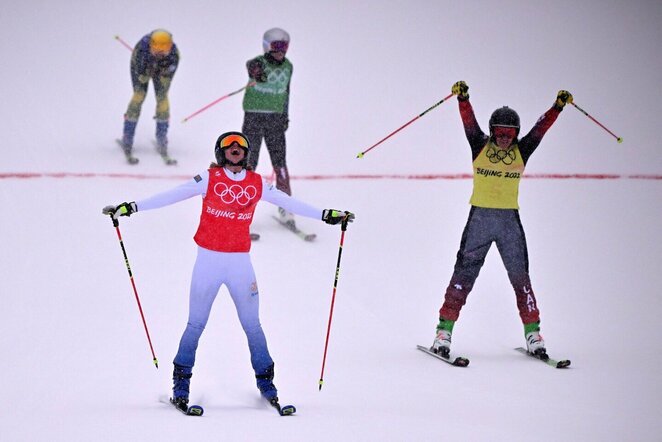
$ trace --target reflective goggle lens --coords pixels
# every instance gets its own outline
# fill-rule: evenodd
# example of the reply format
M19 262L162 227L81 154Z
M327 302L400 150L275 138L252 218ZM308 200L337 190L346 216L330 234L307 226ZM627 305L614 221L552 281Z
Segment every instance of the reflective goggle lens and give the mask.
M493 130L494 130L494 135L497 137L507 137L514 138L516 135L516 127L495 126Z
M283 52L283 53L287 52L289 46L289 42L285 41L273 41L270 46L272 52Z
M220 148L225 148L230 147L233 143L237 143L241 147L248 148L248 142L244 136L233 134L225 137L221 140L220 144Z

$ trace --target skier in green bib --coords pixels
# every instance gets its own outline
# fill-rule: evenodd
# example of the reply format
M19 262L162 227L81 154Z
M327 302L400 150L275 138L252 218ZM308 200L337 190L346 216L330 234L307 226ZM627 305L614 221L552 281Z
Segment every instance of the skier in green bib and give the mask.
M281 28L273 28L266 31L263 37L264 54L247 61L247 68L250 79L255 82L255 86L246 88L243 100L244 119L242 131L250 141L250 148L248 156L248 165L253 169L257 168L263 138L269 153L276 180L276 187L288 195L292 195L286 159L286 141L285 134L289 122L288 111L290 88L293 66L286 56L290 40L289 34ZM294 218L292 214L280 207L278 210L281 221L294 227Z

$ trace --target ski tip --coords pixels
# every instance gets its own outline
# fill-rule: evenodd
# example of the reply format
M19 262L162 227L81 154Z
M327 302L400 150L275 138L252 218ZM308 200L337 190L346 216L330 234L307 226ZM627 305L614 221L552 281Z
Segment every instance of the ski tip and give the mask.
M467 358L459 356L454 357L452 353L447 357L440 354L434 352L429 348L421 345L417 345L417 349L422 351L453 366L458 367L467 367L470 361Z
M197 405L193 405L189 406L186 414L188 415L195 416L201 416L204 414L204 410L201 406Z
M453 362L453 365L459 367L466 367L468 366L470 362L469 359L461 357L457 357Z
M286 405L281 407L280 412L281 416L286 416L293 415L295 412L296 414L296 408L292 405Z
M550 357L547 353L539 354L533 354L528 352L525 348L521 347L516 347L515 350L520 352L523 354L546 363L547 364L552 367L559 369L568 368L571 364L571 360L562 360L558 361L554 359L550 358Z
M175 401L171 396L168 401L179 411L188 416L202 416L204 412L204 408L199 405L195 405L187 406L185 402L179 403Z

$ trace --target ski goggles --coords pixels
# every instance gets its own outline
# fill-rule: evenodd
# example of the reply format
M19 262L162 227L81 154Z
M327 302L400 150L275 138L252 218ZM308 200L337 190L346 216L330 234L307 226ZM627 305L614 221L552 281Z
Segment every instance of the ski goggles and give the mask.
M247 149L249 145L248 140L244 136L237 134L231 134L222 138L219 142L219 148L223 149L227 148L236 143L241 147Z
M289 46L289 42L285 41L272 41L270 45L270 51L273 52L283 52L283 53L287 52Z
M498 138L504 137L515 138L517 134L517 129L516 127L508 126L493 126L493 132L495 137Z

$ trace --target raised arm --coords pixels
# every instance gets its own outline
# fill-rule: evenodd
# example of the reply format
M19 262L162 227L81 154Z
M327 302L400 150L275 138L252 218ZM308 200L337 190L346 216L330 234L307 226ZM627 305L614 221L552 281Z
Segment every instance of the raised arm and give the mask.
M465 134L472 150L472 159L476 158L484 146L487 141L488 137L481 129L477 121L471 104L469 100L468 87L464 81L457 81L452 88L452 93L457 95L461 119L465 130Z
M557 93L557 98L552 107L541 116L531 130L519 141L519 149L525 165L531 155L537 148L546 132L554 123L563 109L566 103L572 103L573 97L568 91L562 90Z

